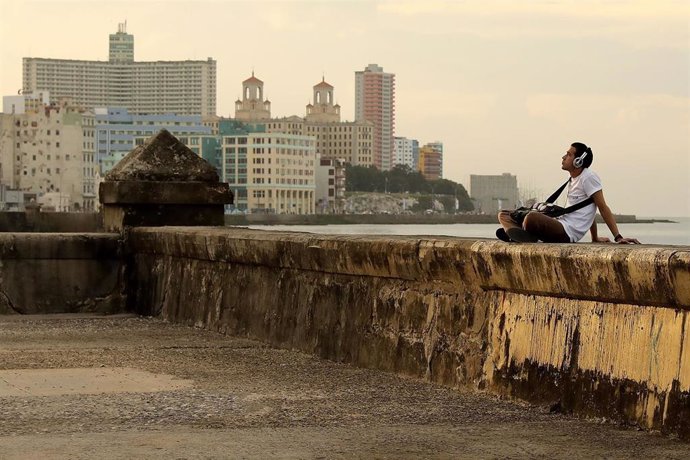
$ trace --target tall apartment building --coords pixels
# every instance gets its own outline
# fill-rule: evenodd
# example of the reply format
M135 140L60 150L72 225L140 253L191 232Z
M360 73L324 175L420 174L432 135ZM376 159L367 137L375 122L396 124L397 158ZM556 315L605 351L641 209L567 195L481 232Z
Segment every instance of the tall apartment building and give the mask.
M405 137L394 137L393 163L392 166L401 165L408 166L412 171L417 170L415 160L415 152L418 156L418 142L414 139L409 139Z
M35 195L39 204L45 199L53 203L56 210L95 210L97 206L97 193L96 186L97 168L95 160L95 118L93 113L74 106L69 100L62 100L35 110L26 111L21 114L2 114L2 130L0 134L0 183L10 189L23 191Z
M334 87L323 80L313 87L313 103L307 104L305 117L292 116L283 118L270 118L270 103L263 97L263 83L253 76L243 82L243 94L247 99L236 102L236 119L254 125L256 130L272 133L282 133L314 137L317 152L324 158L341 160L350 164L367 166L373 164L372 148L374 124L368 121L340 121L340 106L335 103Z
M474 202L476 210L488 214L496 214L499 210L516 208L519 200L519 192L517 184L517 177L506 172L501 175L470 175L470 196Z
M96 146L97 162L100 174L103 175L108 171L136 146L137 140L141 141L155 134L162 129L166 129L197 154L201 154L201 140L199 136L211 134L212 128L203 124L201 115L140 115L132 114L125 108L119 107L95 108L96 130Z
M145 114L216 115L216 61L211 58L204 60L164 61L138 62L134 60L134 36L126 33L125 26L120 24L117 34L110 34L109 61L94 61L55 59L27 57L23 58L23 92L48 91L53 98L70 97L77 106L86 108L107 107L124 107L133 114Z
M394 143L395 121L395 74L383 72L383 68L375 64L371 64L362 71L355 71L355 121L367 120L374 123L373 153L374 165L382 170L389 170L392 166Z
M315 213L315 146L313 137L281 133L266 133L254 132L245 134L227 135L222 136L222 180L228 183L235 195L235 205L238 209L252 213L311 214Z

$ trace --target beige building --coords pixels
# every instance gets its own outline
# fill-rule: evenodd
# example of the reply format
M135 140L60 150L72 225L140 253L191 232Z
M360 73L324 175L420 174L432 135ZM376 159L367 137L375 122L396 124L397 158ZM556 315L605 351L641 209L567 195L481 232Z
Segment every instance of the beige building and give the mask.
M301 214L313 214L315 210L315 145L313 137L282 133L251 133L240 135L222 137L222 180L228 183L235 196L235 205L238 209L251 213Z
M306 105L306 117L293 116L282 118L270 118L270 101L264 100L263 83L253 75L242 83L244 99L236 101L235 119L245 122L263 125L263 129L269 133L282 133L315 137L316 152L326 159L338 159L350 164L367 166L373 164L372 148L374 124L368 121L350 122L340 120L340 106L335 103L334 87L323 80L313 87L313 103Z
M517 207L519 200L519 192L517 184L517 177L508 173L504 173L501 175L470 175L470 195L474 203L476 210L487 214L494 214L501 210L511 210Z
M238 99L235 103L235 119L246 122L270 119L270 101L264 100L263 87L263 82L254 76L254 72L252 72L252 76L242 82L243 90L242 99Z
M35 194L38 202L43 202L42 197L50 198L50 203L59 203L55 210L68 211L95 210L97 206L96 174L94 125L95 120L93 112L77 108L69 99L43 106L40 110L26 111L22 114L2 114L2 130L0 134L0 182L9 189L18 190Z
M23 92L48 91L53 99L69 97L79 106L84 108L107 107L123 107L133 114L216 115L216 61L211 58L204 60L134 62L134 36L126 33L125 27L121 24L117 33L110 35L109 61L70 60L27 57L23 58Z

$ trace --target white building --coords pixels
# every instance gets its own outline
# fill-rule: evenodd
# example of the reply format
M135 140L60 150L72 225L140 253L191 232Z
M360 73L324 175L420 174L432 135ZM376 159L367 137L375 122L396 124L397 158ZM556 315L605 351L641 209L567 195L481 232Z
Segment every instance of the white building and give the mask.
M316 212L320 214L335 213L343 213L345 196L345 182L346 178L345 173L345 162L341 159L335 159L323 158L317 153L317 158L315 171L316 189Z
M400 165L406 165L412 170L416 169L414 156L415 146L418 146L418 142L414 139L410 139L403 137L394 137L394 145L393 166Z
M134 36L125 32L125 27L121 24L117 33L110 36L109 61L69 60L27 57L23 58L23 92L49 91L54 99L70 97L77 106L88 108L117 106L126 108L133 114L159 114L216 115L216 61L211 58L204 60L134 62Z
M38 91L34 93L22 93L12 96L3 96L3 113L8 114L22 114L27 111L35 111L44 106L50 104L50 96L48 91Z
M222 181L227 182L235 195L235 205L238 209L252 213L303 214L313 214L315 210L315 142L314 137L281 133L267 133L256 132L239 135L222 136Z

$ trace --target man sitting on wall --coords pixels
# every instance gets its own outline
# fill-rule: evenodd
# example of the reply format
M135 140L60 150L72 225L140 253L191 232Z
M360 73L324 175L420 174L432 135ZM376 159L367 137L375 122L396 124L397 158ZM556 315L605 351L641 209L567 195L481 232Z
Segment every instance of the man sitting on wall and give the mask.
M620 234L613 214L604 198L601 181L597 174L589 169L593 159L592 150L583 143L575 142L571 146L562 158L562 169L570 173L567 196L567 206L572 206L592 197L592 203L581 208L555 218L534 210L529 212L525 217L522 225L511 217L511 211L499 211L498 219L502 227L497 230L496 235L504 241L527 242L541 241L558 243L577 242L582 239L588 230L591 232L592 242L610 242L610 238L598 236L595 218L597 208L613 236L616 243L627 244L640 244L637 239L624 237Z

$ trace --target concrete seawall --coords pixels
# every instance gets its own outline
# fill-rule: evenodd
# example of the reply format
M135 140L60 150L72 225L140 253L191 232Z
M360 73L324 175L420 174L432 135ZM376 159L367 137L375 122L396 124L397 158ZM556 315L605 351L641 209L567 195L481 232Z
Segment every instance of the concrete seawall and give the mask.
M90 312L115 313L123 310L124 304L122 277L123 269L120 237L116 234L64 234L26 233L0 233L0 314L16 314Z
M690 250L686 248L603 245L509 245L495 241L446 238L437 239L335 236L253 231L239 229L166 227L134 229L129 236L130 264L128 282L130 308L143 314L160 315L169 320L263 340L276 346L297 349L330 359L397 372L451 386L491 391L550 405L567 412L608 417L690 439L690 327L686 327L690 298Z
M0 232L34 232L69 233L85 233L89 232L94 233L103 231L100 213L88 212L20 212L4 211L0 213Z

